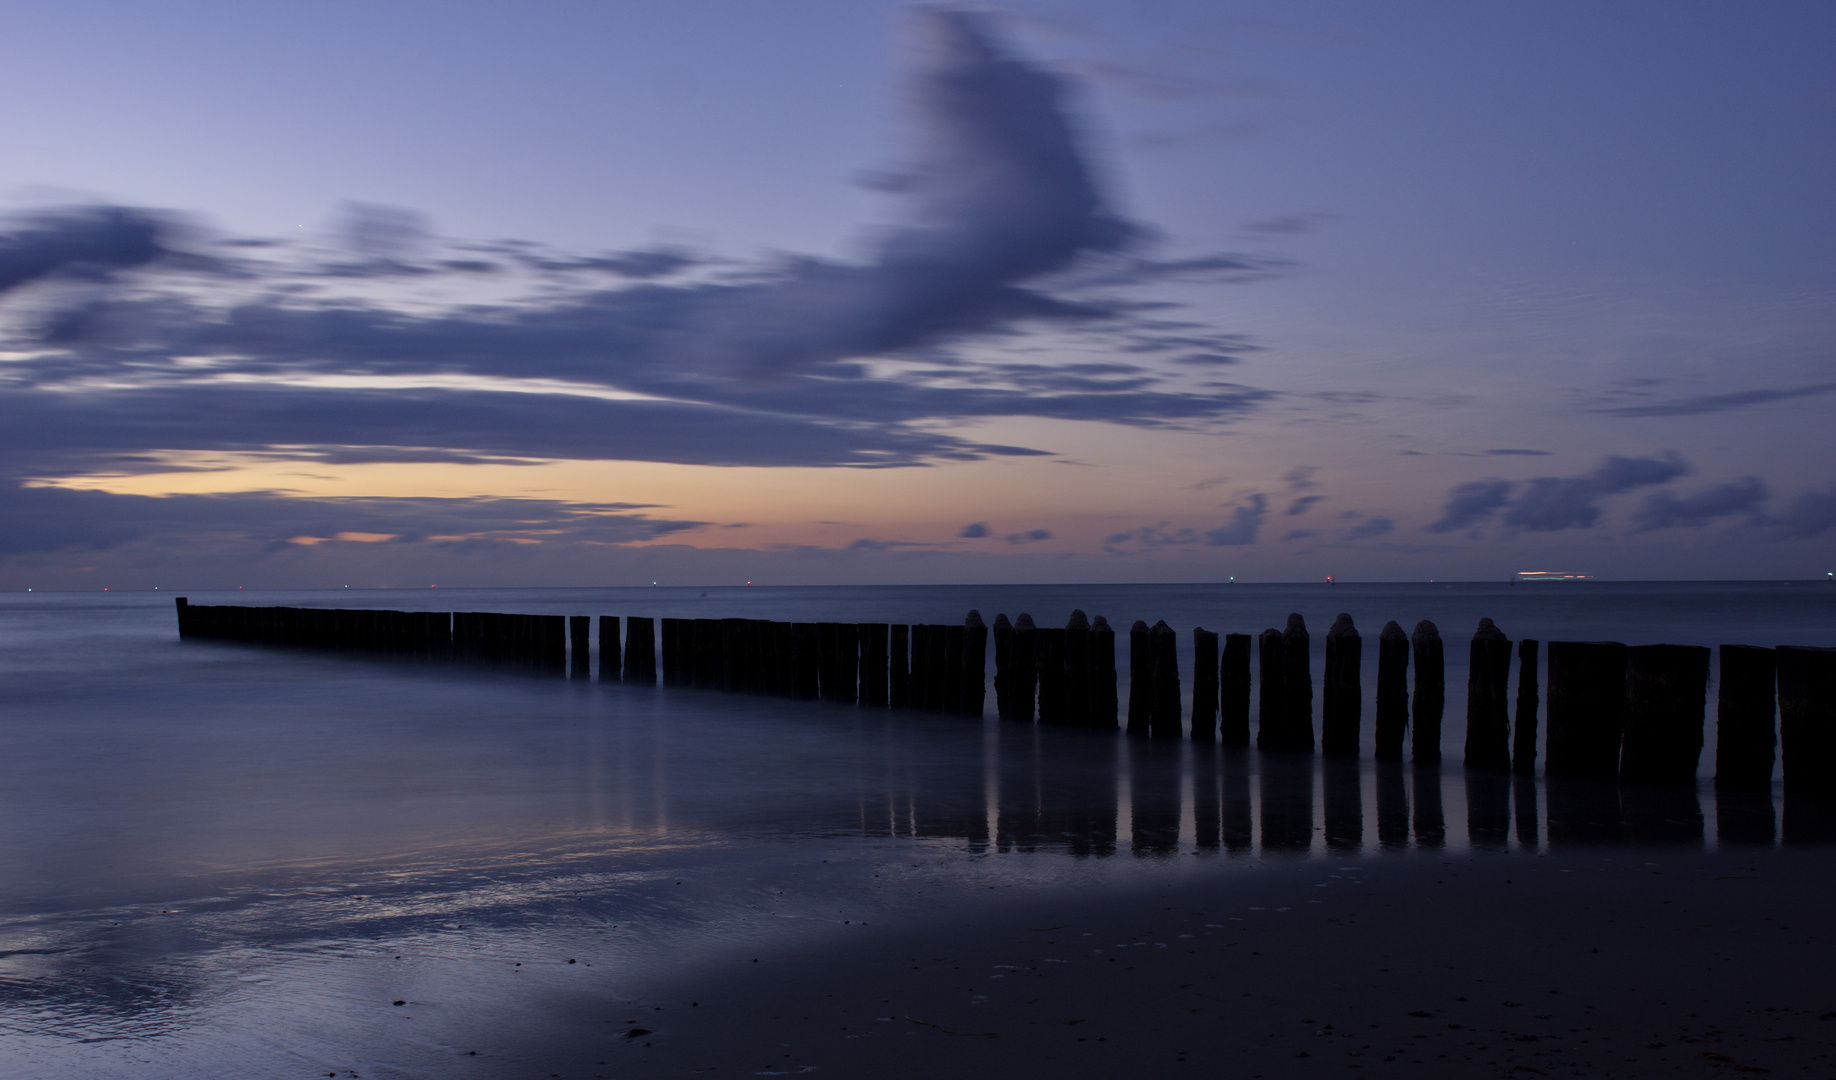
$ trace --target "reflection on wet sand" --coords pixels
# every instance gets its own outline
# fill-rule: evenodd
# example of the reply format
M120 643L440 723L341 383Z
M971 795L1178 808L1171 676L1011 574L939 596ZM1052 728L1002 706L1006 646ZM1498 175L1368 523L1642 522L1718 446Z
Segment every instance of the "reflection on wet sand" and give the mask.
M978 851L993 830L995 850L1104 856L1120 850L1149 858L1178 854L1313 853L1345 856L1365 850L1446 849L1525 851L1606 845L1710 847L1836 841L1836 815L1827 799L1786 798L1782 832L1774 792L1631 784L1572 777L1541 778L1503 771L1220 747L1095 733L999 728L988 732L980 779L946 784L909 774L909 786L888 795L889 805L911 807L909 814L889 816L883 826L896 834L959 838ZM950 806L951 792L971 800L971 805Z

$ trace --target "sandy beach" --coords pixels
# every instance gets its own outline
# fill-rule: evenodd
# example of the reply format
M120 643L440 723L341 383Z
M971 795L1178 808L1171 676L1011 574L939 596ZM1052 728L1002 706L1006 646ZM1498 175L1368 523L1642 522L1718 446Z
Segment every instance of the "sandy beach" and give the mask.
M1268 861L1199 867L1173 888L1119 888L942 914L919 928L839 927L830 948L747 957L640 1001L605 1005L615 1015L578 1017L584 1043L559 1055L543 1076L800 1075L840 1077L1171 1076L1293 1077L1335 1075L1631 1077L1754 1074L1836 1076L1836 994L1828 914L1836 867L1825 850L1709 853L1605 848L1552 855L1371 856L1343 861Z

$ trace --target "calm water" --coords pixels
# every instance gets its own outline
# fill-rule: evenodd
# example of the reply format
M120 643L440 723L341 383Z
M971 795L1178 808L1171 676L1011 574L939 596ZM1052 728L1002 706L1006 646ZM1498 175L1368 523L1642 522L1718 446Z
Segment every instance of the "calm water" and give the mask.
M1351 612L1369 642L1386 620L1434 619L1449 642L1448 766L1434 770L1244 754L1112 736L683 691L647 690L177 642L169 594L12 594L0 599L0 1040L5 1075L503 1076L504 1061L460 1056L486 1026L535 1046L559 999L632 1000L660 973L721 963L762 939L823 938L839 920L902 921L998 887L1053 890L1182 873L1199 862L1297 857L1372 858L1484 848L1533 853L1586 844L1765 845L1794 822L1776 796L1717 801L1709 787L1674 794L1468 776L1459 767L1466 636L1487 615L1514 638L1836 645L1836 588L1827 584L1581 585L995 587L573 590L190 594L194 602L866 621L957 621L969 607L1060 624L1074 606L1124 629L1135 619L1251 633L1301 611L1318 638L1338 611ZM438 1002L408 1018L388 1001Z

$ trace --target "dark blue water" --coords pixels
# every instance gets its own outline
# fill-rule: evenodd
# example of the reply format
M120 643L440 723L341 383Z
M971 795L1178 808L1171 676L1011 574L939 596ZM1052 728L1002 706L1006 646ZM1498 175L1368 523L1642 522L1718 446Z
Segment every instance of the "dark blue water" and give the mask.
M913 921L989 890L1090 888L1240 859L1405 857L1487 848L1530 855L1585 844L1721 845L1774 842L1782 804L1775 798L1717 801L1707 785L1681 793L1566 789L1462 772L1237 754L1194 745L680 690L641 689L177 641L167 594L12 594L0 599L0 1054L8 1077L235 1075L492 1076L494 1068L454 1056L484 1021L539 1046L547 995L635 996L661 972L717 964L763 939L822 939L839 920ZM1836 589L1826 584L1611 585L1592 582L1536 585L995 587L569 590L191 594L194 602L666 616L949 622L973 607L1059 625L1075 606L1125 629L1134 619L1253 633L1299 610L1319 637L1339 610L1351 613L1369 640L1386 620L1434 619L1449 642L1448 754L1458 759L1466 635L1483 615L1515 637L1693 643L1836 644ZM440 1004L409 1023L385 1003L406 997Z

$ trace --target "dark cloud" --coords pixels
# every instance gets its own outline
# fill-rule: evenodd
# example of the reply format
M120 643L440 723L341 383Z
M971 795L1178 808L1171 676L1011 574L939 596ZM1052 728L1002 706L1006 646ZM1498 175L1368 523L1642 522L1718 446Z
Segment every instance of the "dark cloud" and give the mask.
M934 544L923 542L884 540L873 538L859 538L846 545L846 550L853 551L886 551L904 548L932 548Z
M1289 491L1303 491L1317 487L1319 483L1312 478L1318 471L1317 466L1300 466L1292 469L1283 477Z
M1288 532L1282 538L1284 542L1290 542L1314 538L1319 535L1318 530L1304 529L1296 529Z
M967 539L977 539L984 538L990 535L990 529L987 522L976 522L965 526L959 533L959 537Z
M1385 535L1394 531L1394 522L1387 516L1373 516L1349 529L1344 536L1347 541L1355 541L1369 539Z
M1429 532L1446 533L1483 522L1497 515L1506 527L1527 531L1557 531L1573 528L1590 528L1598 521L1601 499L1638 488L1666 483L1691 471L1687 462L1671 451L1655 457L1639 458L1608 455L1590 472L1570 477L1538 477L1519 484L1497 478L1459 484L1450 493L1441 518L1425 527Z
M1665 483L1689 472L1689 465L1674 453L1651 458L1606 457L1593 471L1576 477L1543 477L1530 480L1503 511L1502 520L1505 525L1528 531L1556 531L1572 528L1592 528L1600 514L1599 499L1641 487Z
M1643 405L1610 407L1590 410L1597 413L1623 417L1679 416L1708 414L1775 402L1828 394L1836 391L1836 382L1825 382L1784 389L1756 390L1694 397Z
M900 466L1047 450L976 443L934 433L940 421L1019 415L1157 426L1226 421L1258 409L1272 393L1227 383L1187 389L1144 363L1022 364L954 355L962 343L1011 341L1026 326L1068 327L1123 354L1214 366L1256 346L1146 306L1088 292L1105 275L1119 283L1264 273L1266 261L1225 254L1155 261L1129 248L1144 237L1108 207L1079 148L1061 79L1006 53L981 16L935 11L926 20L935 46L913 89L922 135L901 176L902 223L881 232L858 263L796 257L709 273L701 257L670 247L574 258L509 240L427 256L436 241L415 211L353 204L340 230L348 251L327 261L286 242L224 241L214 283L203 283L155 218L118 208L45 216L0 239L0 289L49 276L145 266L135 291L88 295L41 322L35 338L0 342L21 355L0 398L0 476L71 474L102 460L154 450L283 451L306 459L469 461L517 457L657 460L707 464ZM544 284L533 296L440 309L399 307L361 292L367 279L422 278L444 273L492 277L531 272ZM452 388L464 378L571 382L584 392L509 393L500 385ZM408 389L331 385L382 376ZM191 276L154 274L155 263L189 266ZM902 368L870 367L865 359L894 359Z
M1703 527L1718 519L1740 516L1757 516L1761 505L1770 495L1767 485L1757 477L1749 476L1708 487L1684 498L1667 491L1656 492L1647 497L1633 518L1635 532L1674 527Z
M460 498L294 498L267 492L153 497L16 485L0 487L0 555L105 549L140 540L174 538L195 545L225 544L257 549L337 541L338 535L388 537L394 542L432 542L463 546L584 542L623 545L699 528L705 523L651 519L640 511L652 508L627 504L584 504L532 499Z
M1425 527L1427 531L1438 533L1452 532L1485 521L1508 503L1513 484L1508 480L1493 478L1486 480L1462 483L1452 489L1445 504L1441 518Z
M1333 219L1336 215L1326 213L1312 212L1279 216L1251 222L1243 226L1243 232L1255 236L1288 236L1304 234L1313 231L1326 221Z
M1797 538L1812 538L1836 529L1836 483L1825 491L1807 491L1797 496L1773 523L1786 536Z
M1208 531L1204 534L1206 543L1213 546L1240 546L1254 543L1266 513L1267 499L1262 493L1250 494L1243 504L1234 509L1229 520L1224 526Z
M10 232L0 234L0 295L36 280L60 274L75 277L95 277L152 263L167 253L162 240L170 226L146 212L123 208L103 207L52 211L29 216Z
M1488 449L1483 453L1493 456L1550 456L1551 452L1543 450L1508 448Z
M1325 500L1327 496L1317 495L1307 495L1295 498L1285 511L1285 516L1297 516L1305 513L1318 503Z
M1053 534L1047 530L1039 528L1028 531L1010 534L1003 538L1007 544L1024 544L1053 539Z

